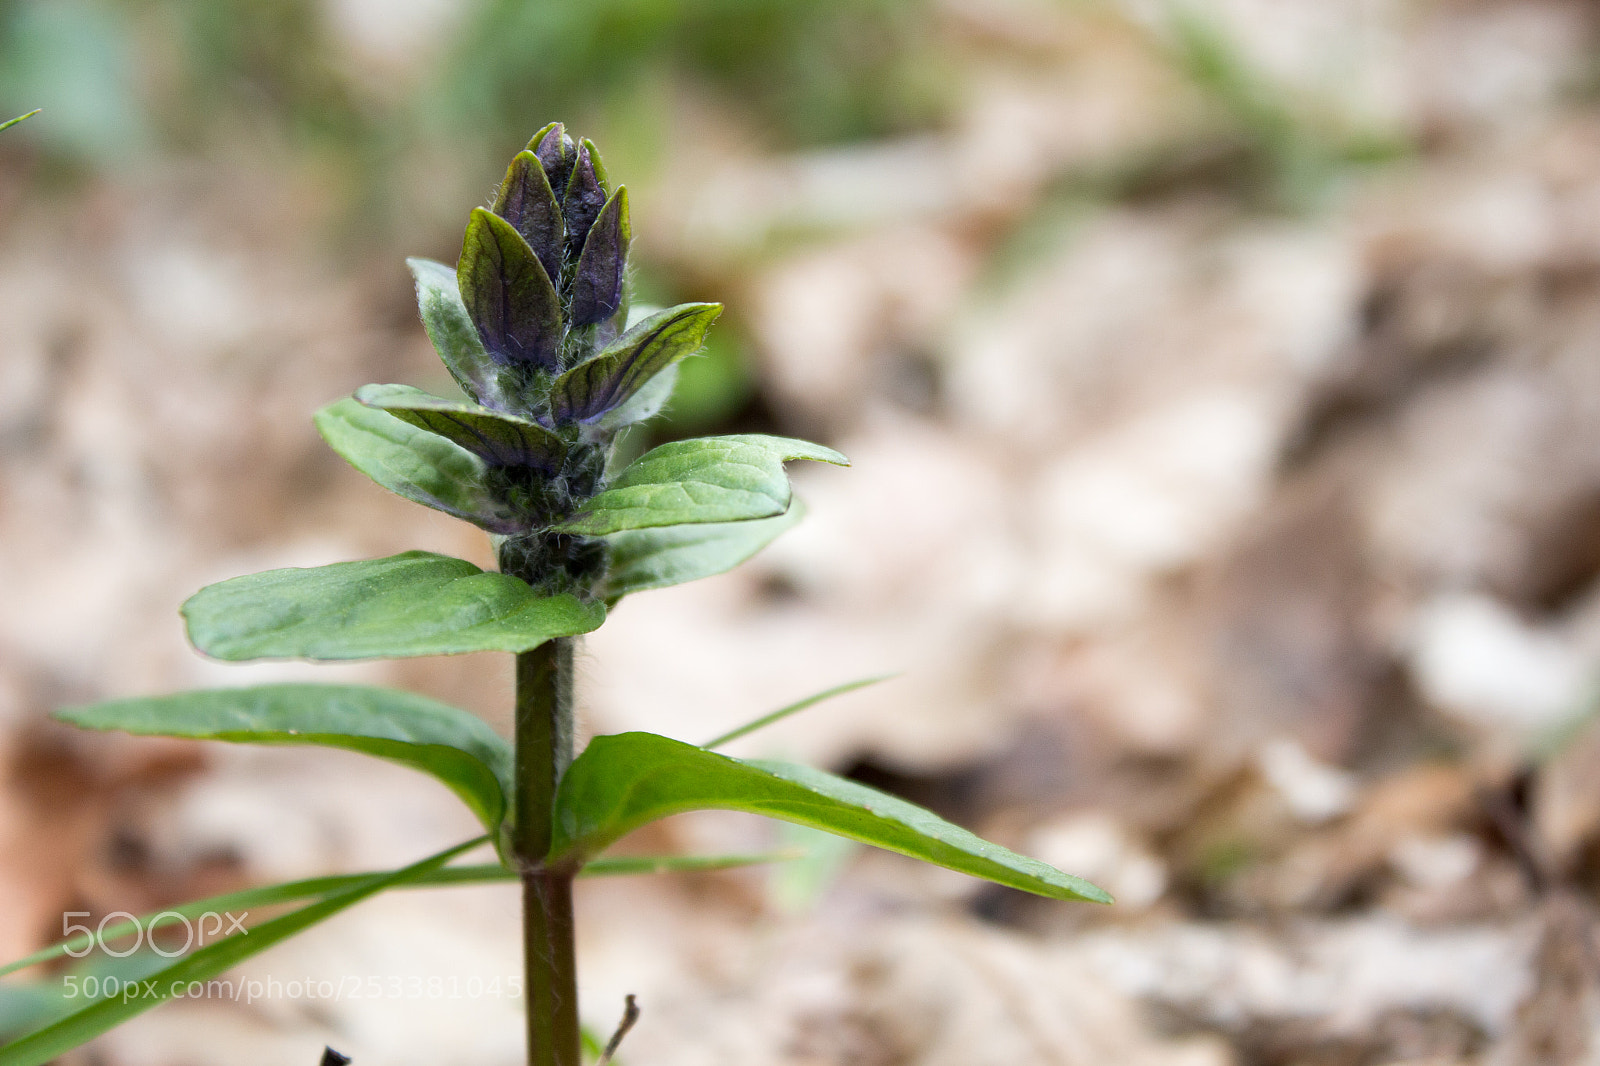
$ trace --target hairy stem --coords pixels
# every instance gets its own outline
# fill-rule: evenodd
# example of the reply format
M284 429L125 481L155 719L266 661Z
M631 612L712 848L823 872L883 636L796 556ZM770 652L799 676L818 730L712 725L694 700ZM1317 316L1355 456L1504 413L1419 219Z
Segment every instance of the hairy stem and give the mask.
M552 805L557 784L573 756L572 639L558 639L517 656L515 730L515 826L512 849L520 870L523 888L523 926L528 1034L529 1066L581 1066L572 899L573 871L544 866L552 839Z

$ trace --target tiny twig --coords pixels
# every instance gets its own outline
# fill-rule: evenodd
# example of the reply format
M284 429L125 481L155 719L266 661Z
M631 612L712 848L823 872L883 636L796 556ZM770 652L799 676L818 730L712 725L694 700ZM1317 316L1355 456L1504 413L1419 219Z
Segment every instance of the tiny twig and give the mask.
M330 1047L325 1047L325 1049L319 1066L349 1066L352 1060L348 1057L336 1051Z
M608 1066L624 1038L638 1020L641 1012L633 993L625 996L625 1008L623 1018L598 1059L596 1066Z

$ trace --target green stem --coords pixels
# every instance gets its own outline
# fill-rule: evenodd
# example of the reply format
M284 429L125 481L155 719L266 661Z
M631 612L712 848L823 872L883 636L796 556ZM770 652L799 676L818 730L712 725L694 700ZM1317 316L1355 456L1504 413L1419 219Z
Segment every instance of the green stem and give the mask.
M517 656L515 730L515 825L512 848L522 878L524 955L530 1066L581 1066L577 995L571 870L544 866L552 839L552 810L556 786L573 757L572 640L559 638Z

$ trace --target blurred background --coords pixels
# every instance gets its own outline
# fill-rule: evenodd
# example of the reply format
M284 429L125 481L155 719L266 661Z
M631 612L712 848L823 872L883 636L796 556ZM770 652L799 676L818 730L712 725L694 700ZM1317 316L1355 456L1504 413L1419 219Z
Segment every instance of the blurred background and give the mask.
M633 991L645 1014L623 1050L629 1064L1336 1066L1600 1062L1600 729L1593 724L1600 673L1600 9L1571 0L0 0L0 116L45 110L0 138L0 954L16 958L58 936L64 911L143 911L253 883L403 863L475 831L442 787L355 756L81 735L47 721L51 708L114 695L305 677L409 686L507 723L509 661L491 655L339 667L211 665L186 648L175 609L199 584L270 566L312 565L421 547L489 561L477 531L388 496L343 465L311 430L312 410L370 380L445 387L416 315L403 255L455 259L464 222L532 131L556 118L595 140L634 195L636 300L724 300L727 310L650 439L750 430L815 437L850 454L854 469L795 469L809 520L737 573L627 600L584 646L581 683L588 731L647 728L695 741L839 681L899 674L741 742L734 752L805 759L854 776L1108 887L1116 907L1055 904L729 814L676 818L629 842L637 852L802 846L810 857L773 870L584 883L579 904L585 1018L606 1033ZM337 1002L310 997L170 1003L69 1059L108 1066L311 1065L328 1042L364 1066L518 1062L520 1001L421 994ZM518 973L514 891L490 887L384 897L248 964L256 978L491 977ZM0 984L0 1035L47 1011L60 977Z

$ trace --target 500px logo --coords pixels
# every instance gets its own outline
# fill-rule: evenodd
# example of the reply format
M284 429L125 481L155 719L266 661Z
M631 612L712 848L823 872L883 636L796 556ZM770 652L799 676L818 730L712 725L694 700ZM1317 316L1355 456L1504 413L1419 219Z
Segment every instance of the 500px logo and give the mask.
M146 944L158 955L171 958L179 956L212 940L237 932L247 934L244 922L248 917L248 910L238 915L208 911L194 918L170 909L143 920L127 911L112 912L104 916L95 927L77 923L73 919L90 917L91 912L64 912L62 935L70 940L64 950L74 958L85 957L97 947L105 954L120 958L130 955ZM159 929L171 929L180 926L185 930L180 945L176 933L162 938L169 942L164 946L158 943L154 933ZM108 941L129 941L116 950L108 945Z

